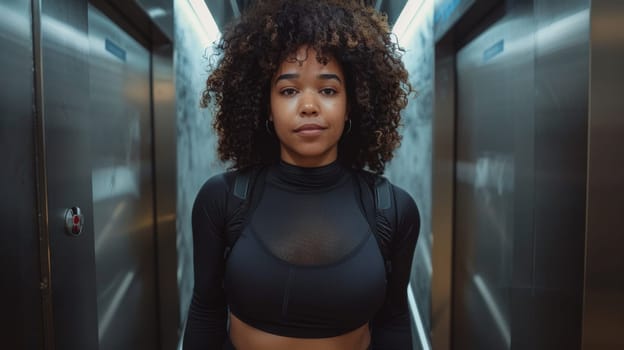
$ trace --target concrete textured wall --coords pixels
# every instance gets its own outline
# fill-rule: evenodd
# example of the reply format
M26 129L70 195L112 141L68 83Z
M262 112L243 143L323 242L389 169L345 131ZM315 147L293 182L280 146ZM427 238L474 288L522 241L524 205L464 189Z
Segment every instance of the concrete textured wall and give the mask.
M192 293L193 281L191 212L194 199L199 189L210 176L225 170L224 165L219 162L216 155L216 135L211 128L212 116L209 109L200 109L199 103L208 73L208 58L211 53L211 42L218 38L219 32L208 32L206 25L199 22L197 16L186 0L176 0L174 4L174 24L175 46L174 62L176 78L177 152L177 165L178 169L177 184L178 189L177 202L177 233L178 269L177 275L180 299L182 327L185 322Z
M385 175L395 184L406 190L415 200L420 211L421 223L420 235L417 245L412 268L411 285L423 330L427 335L431 327L430 307L431 275L431 246L432 242L431 219L431 198L432 134L434 70L433 4L433 0L424 0L417 13L407 21L408 25L403 33L397 33L400 45L406 50L403 60L409 73L411 84L417 92L411 96L408 106L403 112L402 145L395 153L395 157L388 165ZM423 343L429 344L429 338L423 341L415 341L415 349L427 348Z

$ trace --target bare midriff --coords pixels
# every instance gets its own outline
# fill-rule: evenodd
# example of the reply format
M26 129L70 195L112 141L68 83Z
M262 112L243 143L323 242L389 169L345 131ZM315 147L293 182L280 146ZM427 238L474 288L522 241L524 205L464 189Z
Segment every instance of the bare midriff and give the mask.
M245 323L231 313L230 316L230 338L236 350L317 350L321 349L326 350L366 350L370 342L370 335L368 323L348 333L333 337L325 338L296 338L277 335L260 330Z

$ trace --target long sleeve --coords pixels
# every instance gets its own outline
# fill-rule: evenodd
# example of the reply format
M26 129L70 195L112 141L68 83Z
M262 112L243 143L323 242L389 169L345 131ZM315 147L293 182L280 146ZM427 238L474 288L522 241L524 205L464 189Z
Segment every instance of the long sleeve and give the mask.
M223 286L225 241L224 236L224 230L226 222L227 200L227 186L224 174L213 177L207 181L199 191L194 203L192 214L194 280L193 294L188 314L183 346L183 350L198 350L221 349L226 338L227 306Z
M393 236L391 248L391 260L392 270L388 278L385 304L375 317L371 325L372 333L372 350L412 350L412 343L410 314L407 297L407 287L409 280L413 255L420 228L420 218L417 206L409 194L397 187L393 186L397 211L397 226Z

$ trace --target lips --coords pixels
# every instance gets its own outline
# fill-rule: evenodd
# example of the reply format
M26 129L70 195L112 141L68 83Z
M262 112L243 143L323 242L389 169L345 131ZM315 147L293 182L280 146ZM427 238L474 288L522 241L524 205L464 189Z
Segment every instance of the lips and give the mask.
M321 131L327 128L318 124L310 123L309 124L305 124L298 127L294 129L294 132L298 132L296 133L303 132L310 132Z

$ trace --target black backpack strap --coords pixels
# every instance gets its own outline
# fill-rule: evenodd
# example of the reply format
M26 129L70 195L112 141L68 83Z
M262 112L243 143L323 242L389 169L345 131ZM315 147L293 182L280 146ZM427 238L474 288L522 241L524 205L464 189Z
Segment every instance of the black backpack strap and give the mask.
M253 169L251 169L246 171L242 171L237 174L236 175L232 194L239 199L244 201L248 195L249 184L252 177Z
M230 195L228 208L230 208L231 212L227 219L226 236L226 246L224 254L225 260L229 255L229 253L239 237L243 228L245 227L250 211L254 208L258 201L264 185L266 172L264 166L254 166L237 172L235 176L234 183Z
M365 193L361 193L361 197L364 202L371 195L374 205L372 208L364 203L363 204L370 227L374 234L383 257L387 277L391 273L392 269L391 257L392 243L392 235L397 226L396 221L396 209L393 190L389 181L384 177L361 171L357 175L360 185L360 191L368 190L369 196L366 196Z
M376 208L379 210L387 210L391 208L393 200L393 194L391 190L389 181L385 178L380 176L376 178L375 185L375 190Z

